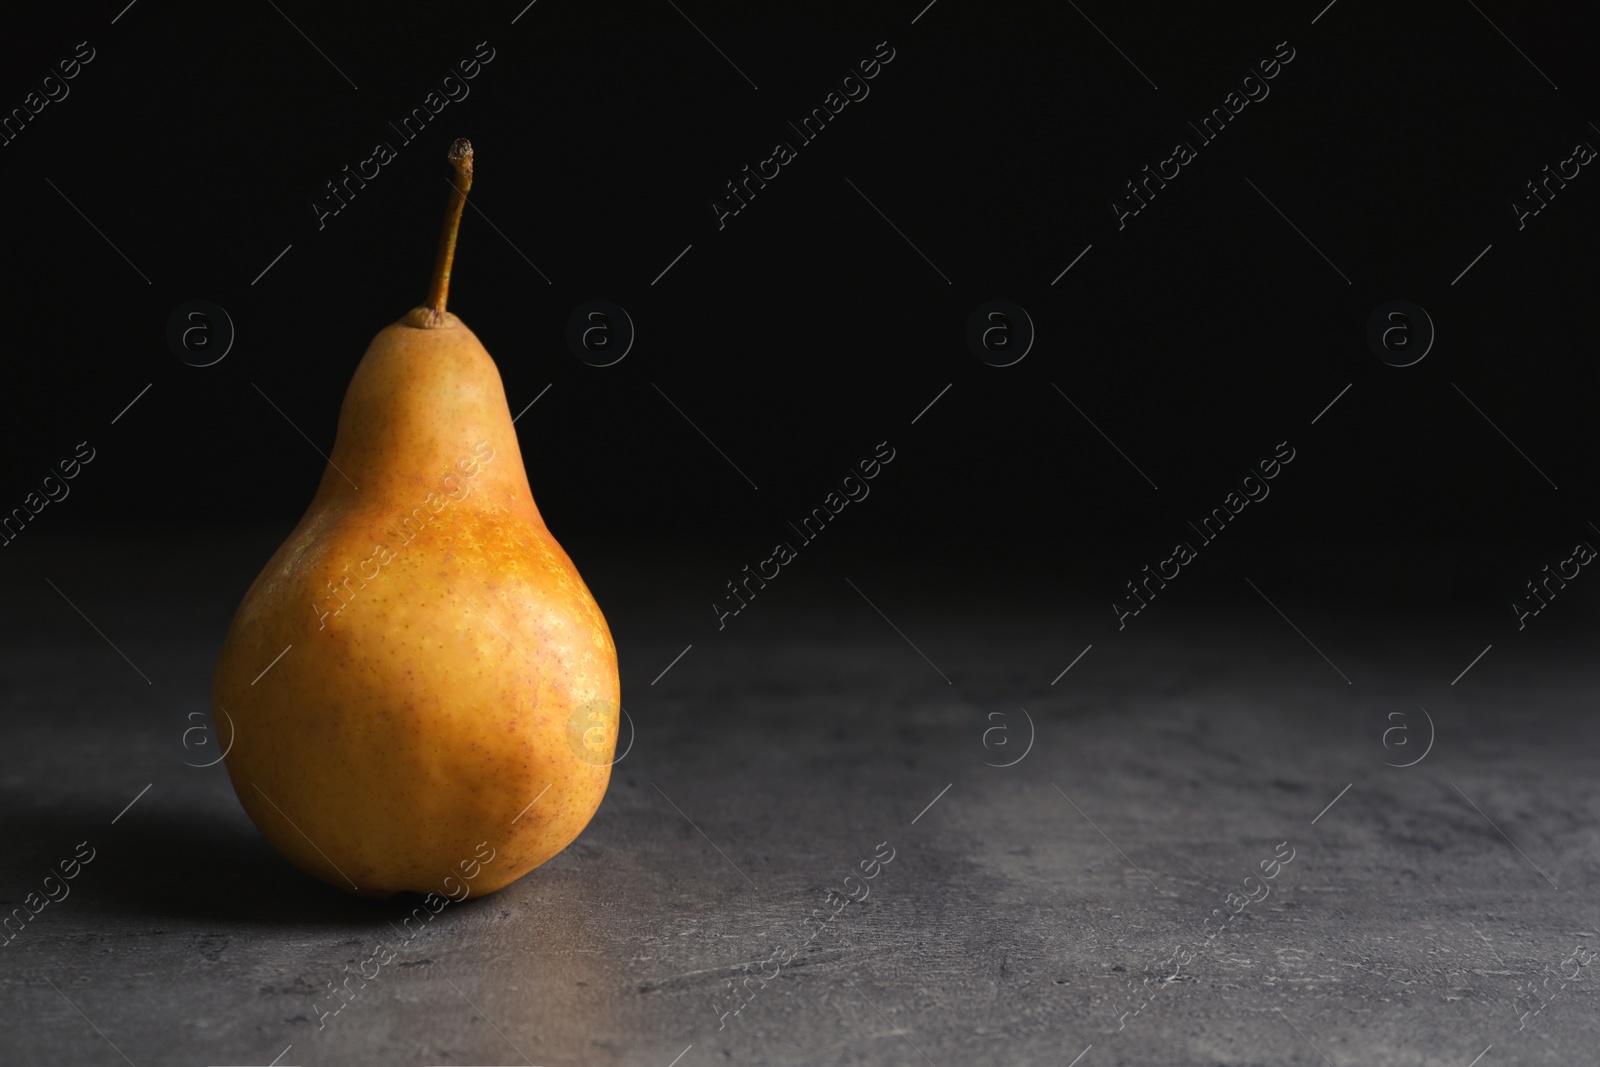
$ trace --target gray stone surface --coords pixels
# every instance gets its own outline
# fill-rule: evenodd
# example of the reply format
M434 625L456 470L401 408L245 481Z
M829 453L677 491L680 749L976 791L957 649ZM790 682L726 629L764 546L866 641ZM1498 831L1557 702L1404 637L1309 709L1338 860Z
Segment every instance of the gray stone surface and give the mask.
M590 576L622 649L625 702L639 733L591 827L565 853L494 897L449 907L320 1030L313 1003L329 1004L328 983L388 942L412 901L361 902L303 876L275 855L242 814L221 767L188 769L215 753L180 740L205 702L212 658L235 600L272 538L221 541L202 559L153 542L44 546L3 576L0 898L12 908L84 840L96 857L0 954L0 1062L16 1064L268 1064L308 1064L917 1064L1492 1065L1595 1063L1600 1043L1599 960L1565 985L1551 978L1541 1012L1517 998L1581 946L1600 948L1593 640L1571 636L1519 645L1463 622L1308 609L1298 617L1332 665L1233 577L1205 579L1118 634L1101 602L1057 604L1018 574L941 589L925 575L874 573L868 585L903 637L820 563L723 632L679 622L680 591L623 569ZM813 913L883 841L895 851L867 896L814 933ZM1211 941L1202 925L1285 841L1294 859ZM47 575L129 659L125 659L40 579ZM1503 641L1456 686L1449 681L1490 640ZM1419 704L1436 723L1436 744L1414 768L1428 732ZM653 687L649 680L689 642L695 648ZM1169 959L1178 944L1193 954L1174 979ZM1055 686L1049 681L1090 642L1095 646ZM732 981L754 998L733 1016Z

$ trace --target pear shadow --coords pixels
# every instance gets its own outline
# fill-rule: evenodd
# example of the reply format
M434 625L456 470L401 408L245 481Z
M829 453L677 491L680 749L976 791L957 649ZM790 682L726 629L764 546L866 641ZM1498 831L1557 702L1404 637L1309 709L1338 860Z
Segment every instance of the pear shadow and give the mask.
M17 905L61 860L71 857L76 843L87 840L95 850L94 860L79 873L62 908L87 909L107 918L153 922L291 926L305 928L380 925L421 897L406 892L385 900L358 899L299 870L276 852L242 813L183 809L151 803L132 810L114 826L108 824L102 804L30 805L23 795L8 791L0 802L0 839L6 840L7 908Z

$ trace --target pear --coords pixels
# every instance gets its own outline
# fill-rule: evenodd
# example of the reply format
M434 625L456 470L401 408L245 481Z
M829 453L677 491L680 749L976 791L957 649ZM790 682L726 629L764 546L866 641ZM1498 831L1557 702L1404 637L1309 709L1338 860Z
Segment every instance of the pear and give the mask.
M449 150L455 178L428 302L376 334L355 372L343 400L334 448L308 510L244 595L220 652L213 680L213 700L235 726L225 764L241 804L268 842L300 869L358 896L381 898L406 890L460 899L496 891L551 858L583 831L606 793L616 738L620 695L616 648L601 610L534 503L497 366L473 332L445 307L457 232L472 174L472 146L460 139Z

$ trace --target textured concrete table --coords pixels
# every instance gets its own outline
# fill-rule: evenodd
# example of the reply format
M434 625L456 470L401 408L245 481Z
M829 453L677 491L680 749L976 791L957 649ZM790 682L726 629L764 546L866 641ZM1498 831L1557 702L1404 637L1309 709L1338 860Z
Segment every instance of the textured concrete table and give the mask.
M622 650L625 702L638 734L589 830L553 861L494 897L447 907L407 941L402 922L417 900L354 901L280 861L242 814L224 775L203 739L211 661L236 598L273 538L218 540L205 556L135 541L42 545L3 581L4 829L0 900L19 908L61 861L93 856L0 951L0 1061L9 1064L566 1064L700 1067L709 1063L1399 1065L1592 1064L1598 1054L1596 860L1600 829L1592 641L1577 637L1501 648L1450 684L1487 637L1442 615L1424 622L1334 609L1285 578L1273 588L1292 625L1231 574L1207 575L1120 634L1099 596L1064 605L1012 572L1000 584L878 569L849 575L872 605L821 563L721 633L682 630L680 593L644 580L662 568L589 568ZM331 988L383 952L390 963L340 1001Z

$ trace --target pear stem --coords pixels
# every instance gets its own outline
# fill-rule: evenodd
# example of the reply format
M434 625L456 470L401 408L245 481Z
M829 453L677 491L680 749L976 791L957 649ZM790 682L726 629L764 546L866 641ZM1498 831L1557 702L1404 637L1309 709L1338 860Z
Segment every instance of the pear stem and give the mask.
M459 226L473 178L473 151L469 140L462 138L452 142L446 157L454 171L454 179L450 182L452 189L441 234L427 302L429 325L439 325L444 321L449 285Z

